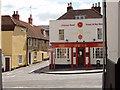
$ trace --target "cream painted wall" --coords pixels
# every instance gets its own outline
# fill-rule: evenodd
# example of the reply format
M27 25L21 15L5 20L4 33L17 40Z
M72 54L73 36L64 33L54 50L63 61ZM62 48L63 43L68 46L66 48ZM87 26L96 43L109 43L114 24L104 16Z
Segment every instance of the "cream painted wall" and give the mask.
M32 58L32 63L37 62L43 61L42 60L42 52L44 54L43 58L46 59L48 58L48 53L43 51L34 51L31 53L32 57L31 60ZM34 58L34 52L37 52L37 59L35 61Z
M12 36L12 68L23 65L26 65L27 64L26 57L26 39L27 41L26 36L26 30L24 27L24 32L21 31L21 27L17 26L16 26ZM19 62L18 56L21 55L22 55L22 64L17 63Z
M5 56L11 56L12 54L12 37L13 31L2 31L2 51Z

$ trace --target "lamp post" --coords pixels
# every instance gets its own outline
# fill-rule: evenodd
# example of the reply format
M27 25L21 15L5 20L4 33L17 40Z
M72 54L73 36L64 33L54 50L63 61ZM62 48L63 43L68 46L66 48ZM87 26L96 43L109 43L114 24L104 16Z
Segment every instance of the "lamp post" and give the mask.
M1 50L2 46L1 40L2 42L1 37L1 10L0 12L0 90L3 90L2 83L2 48ZM1 5L1 0L0 2L0 7Z
M3 90L2 87L3 89L2 84L2 50L0 48L0 90Z
M103 65L103 88L102 86L103 90L105 90L106 82L106 72L107 58L107 26L106 13L106 0L103 0L103 40L104 48L104 52Z

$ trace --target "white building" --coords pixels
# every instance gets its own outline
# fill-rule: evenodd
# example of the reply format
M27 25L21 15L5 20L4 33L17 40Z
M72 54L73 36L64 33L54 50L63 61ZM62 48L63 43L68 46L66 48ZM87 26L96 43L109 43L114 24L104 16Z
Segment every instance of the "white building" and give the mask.
M119 41L120 37L120 4L119 0L116 0L112 2L110 0L106 0L108 1L107 4L107 13L106 11L107 15L107 38L108 52L108 59L112 60L113 62L117 63L118 60L120 56L120 39Z
M67 13L66 13L62 16L56 20L51 20L50 23L50 43L52 50L53 48L53 53L51 50L50 64L50 68L53 69L54 67L61 66L69 66L73 68L73 67L86 66L90 66L93 64L102 64L103 62L103 28L102 30L103 25L102 20L102 16L100 13L101 8L99 3L94 6L90 9L78 10L73 10L72 3L69 3L67 9Z
M107 1L105 6L106 6L106 14L107 30L107 51L108 57L107 57L108 59L106 61L106 69L104 75L104 79L105 83L104 87L108 89L109 88L111 90L120 90L120 84L119 86L120 82L120 0L105 0Z

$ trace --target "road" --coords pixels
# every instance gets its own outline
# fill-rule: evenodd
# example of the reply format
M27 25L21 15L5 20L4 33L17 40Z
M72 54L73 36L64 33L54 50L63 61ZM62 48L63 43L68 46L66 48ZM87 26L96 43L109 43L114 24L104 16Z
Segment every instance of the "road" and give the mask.
M11 71L7 72L5 72L1 75L3 75L3 87L6 88L102 88L102 73L98 73L84 74L71 74L67 75L51 74L46 74L30 73L33 71L37 69L48 65L48 61L44 61L44 62L21 68Z

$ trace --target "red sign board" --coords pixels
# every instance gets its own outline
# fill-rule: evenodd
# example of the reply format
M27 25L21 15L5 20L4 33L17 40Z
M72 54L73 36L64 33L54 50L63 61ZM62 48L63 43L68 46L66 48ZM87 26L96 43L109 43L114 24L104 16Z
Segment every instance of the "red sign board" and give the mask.
M103 45L104 47L103 42L83 42L81 43L51 43L52 46L54 46L54 48L62 48L67 47L65 48L70 47L103 47Z

